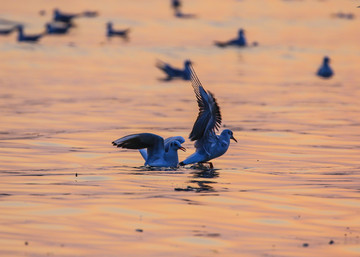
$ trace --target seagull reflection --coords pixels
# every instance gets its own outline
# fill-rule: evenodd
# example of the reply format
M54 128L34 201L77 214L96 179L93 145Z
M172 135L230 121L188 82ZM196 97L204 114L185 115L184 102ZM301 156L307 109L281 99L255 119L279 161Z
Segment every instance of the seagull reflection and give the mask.
M189 182L191 183L195 183L199 186L198 187L188 186L185 188L174 188L175 191L186 191L203 192L215 192L215 190L212 185L211 187L209 184L214 184L218 182L210 181L203 181L193 180Z

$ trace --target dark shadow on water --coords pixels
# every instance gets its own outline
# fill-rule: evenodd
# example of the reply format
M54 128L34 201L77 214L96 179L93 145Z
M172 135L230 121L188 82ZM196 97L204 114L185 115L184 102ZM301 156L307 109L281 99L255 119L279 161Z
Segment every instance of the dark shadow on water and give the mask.
M191 174L194 179L189 181L188 183L195 184L197 185L195 186L190 185L185 188L174 188L175 191L184 191L203 192L217 192L211 184L216 184L217 182L216 181L206 180L200 180L203 179L211 179L219 177L219 172L216 171L219 169L214 169L207 166L208 165L200 164L195 164L188 169L193 170L190 174Z
M183 174L185 173L177 168L165 167L155 167L145 166L141 166L139 167L132 167L133 170L128 174L137 175L160 175L158 174L164 175Z

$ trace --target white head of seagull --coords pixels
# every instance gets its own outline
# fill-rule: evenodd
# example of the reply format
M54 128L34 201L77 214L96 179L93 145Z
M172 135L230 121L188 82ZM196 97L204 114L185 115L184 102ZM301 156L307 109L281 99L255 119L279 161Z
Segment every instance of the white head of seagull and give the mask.
M191 141L196 141L195 144L196 152L180 163L182 165L207 162L222 155L227 151L230 144L230 138L237 142L233 135L233 131L226 129L219 135L215 135L221 125L222 119L220 109L213 94L210 92L205 90L203 87L191 65L190 66L190 70L191 80L197 100L199 108L199 113L189 137Z
M178 156L177 152L180 148L180 150L186 151L186 149L180 145L185 142L184 138L180 136L176 137L170 137L165 140L161 137L157 135L149 133L142 133L138 134L134 134L125 136L114 141L111 143L116 146L129 149L138 149L143 157L145 161L145 165L156 167L177 167L178 163Z

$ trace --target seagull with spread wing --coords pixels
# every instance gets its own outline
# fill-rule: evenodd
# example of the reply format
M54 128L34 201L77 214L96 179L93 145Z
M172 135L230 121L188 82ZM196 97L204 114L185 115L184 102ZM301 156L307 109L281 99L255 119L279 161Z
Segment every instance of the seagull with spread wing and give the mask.
M182 136L172 137L165 139L157 135L150 133L141 133L139 134L133 134L125 136L114 141L111 143L115 146L128 149L138 149L145 161L145 166L160 167L177 167L179 162L177 150L181 150L186 151L186 149L180 145L186 141Z
M205 90L198 78L192 66L190 64L190 73L192 85L196 96L199 108L199 113L189 137L190 141L196 141L195 144L196 151L183 161L179 163L181 166L189 164L200 163L205 163L224 154L228 150L230 143L230 138L237 142L233 135L232 131L228 129L223 130L220 135L215 135L221 125L222 119L219 105L218 105L214 96L211 92ZM212 167L212 163L210 161L210 167Z

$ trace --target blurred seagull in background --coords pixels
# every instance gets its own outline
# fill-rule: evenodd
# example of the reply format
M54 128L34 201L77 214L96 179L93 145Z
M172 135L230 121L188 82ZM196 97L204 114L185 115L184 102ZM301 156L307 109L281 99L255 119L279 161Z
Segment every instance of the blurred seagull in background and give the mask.
M176 11L180 9L181 5L182 5L180 0L172 0L171 7Z
M36 42L47 33L45 32L38 34L29 35L25 35L23 29L23 25L19 25L17 26L18 32L18 36L17 40L20 42L27 42L34 43Z
M323 58L323 62L319 69L318 68L317 75L324 78L328 78L332 77L334 73L333 72L329 65L330 59L330 58L326 56Z
M107 37L118 36L122 37L126 39L128 36L128 32L129 34L130 30L129 28L122 30L115 30L114 31L112 22L108 22L106 26L107 26Z
M72 26L68 23L58 22L54 23L48 23L45 25L46 29L46 33L49 34L66 34L71 27Z
M156 64L156 67L163 71L167 76L167 77L162 80L167 81L169 81L175 78L179 78L185 80L190 80L190 65L193 63L189 60L185 60L184 63L184 69L173 68L173 67L166 63L162 61L158 60Z
M73 19L79 17L90 17L90 18L98 16L98 12L94 11L86 11L79 13L72 14L66 13L61 12L57 7L53 12L53 21L68 23L68 24L72 25Z
M180 0L172 0L172 2L171 6L174 10L174 16L178 18L195 18L196 16L197 15L191 14L184 14L181 10L181 8L182 4Z
M0 29L0 35L8 35L12 33L14 31L18 29L18 25L14 26L10 27L11 28Z
M195 144L196 151L182 162L179 162L181 166L189 164L200 163L200 164L209 162L209 161L222 155L228 150L230 143L230 138L237 142L233 135L232 131L228 129L223 130L220 135L215 135L221 125L222 119L220 109L212 93L204 89L191 65L190 67L191 81L197 100L199 108L199 113L189 137L190 141L196 141ZM210 168L213 168L211 161L210 164Z
M213 42L216 43L214 44L220 47L233 46L243 47L247 46L247 42L244 34L244 30L243 29L239 29L238 34L238 38L224 42L217 41Z
M139 134L134 134L125 136L114 141L111 143L115 146L128 149L139 149L140 152L145 161L145 166L160 167L177 167L179 162L177 150L181 150L186 151L186 149L180 145L185 142L184 138L180 136L167 138L166 140L159 136L151 133L141 133Z
M55 8L53 12L53 21L56 21L63 22L71 24L73 19L80 16L81 15L80 13L76 14L72 14L62 13L59 9Z

